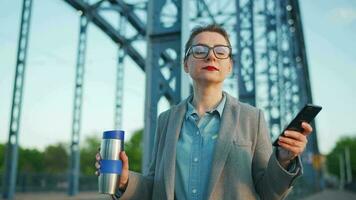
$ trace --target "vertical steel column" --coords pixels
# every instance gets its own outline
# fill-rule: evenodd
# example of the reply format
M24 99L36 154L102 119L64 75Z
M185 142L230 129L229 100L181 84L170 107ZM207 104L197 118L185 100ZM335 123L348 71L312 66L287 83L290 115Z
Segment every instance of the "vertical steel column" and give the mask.
M20 123L22 102L25 74L26 61L28 45L30 24L32 5L32 0L23 0L23 5L22 9L20 30L18 46L16 66L14 85L13 92L11 113L10 122L9 133L9 137L6 150L5 161L5 171L3 183L3 199L13 199L16 187L17 169L18 163L18 142Z
M237 20L236 28L237 34L237 47L238 45L237 54L237 59L238 77L239 99L240 101L248 103L252 105L256 105L256 96L255 69L254 33L253 12L253 0L236 0Z
M286 32L288 35L288 42L289 50L288 48L289 66L289 72L283 76L289 81L290 85L288 83L286 90L285 103L286 101L286 110L292 113L296 114L299 110L306 102L301 102L299 97L302 97L300 92L301 90L300 86L305 84L306 80L304 76L298 78L298 75L301 75L298 71L296 63L296 50L295 52L296 47L300 45L299 42L301 41L296 41L296 37L295 33L296 29L294 23L293 14L295 11L293 7L289 1L284 1L285 5L283 11L285 11L285 17L286 18L282 19L286 26Z
M153 143L155 135L156 123L158 104L160 100L163 96L166 96L168 101L172 105L178 103L181 98L181 82L182 66L181 59L182 13L182 5L184 0L180 1L164 0L151 0L148 4L147 40L147 50L146 73L146 88L145 111L145 116L144 121L145 125L144 134L144 147L143 168L143 172L147 174L153 148Z
M281 124L280 101L280 83L278 63L278 41L277 33L276 4L276 0L264 0L265 4L265 21L266 31L265 35L266 39L266 51L267 61L268 69L267 67L268 85L268 102L270 134L274 141L276 136L280 134L281 130Z
M288 14L289 16L288 23L290 26L291 36L293 44L293 62L295 63L296 75L296 81L293 87L299 89L296 91L294 91L298 97L293 101L294 105L299 103L300 108L304 103L313 103L309 75L308 66L303 33L303 30L298 1L288 0L289 10ZM313 156L317 156L319 154L319 150L317 140L317 131L314 121L312 124L314 130L312 134L308 137L308 143L305 151L303 155L305 178L310 187L308 188L310 192L314 192L320 189L320 184L324 181L321 172L313 168L312 161Z
M312 102L311 83L310 84L308 65L307 57L305 48L305 44L303 32L303 28L300 13L299 5L298 1L289 1L291 6L292 6L291 19L293 20L293 24L295 29L294 40L295 43L294 48L295 56L294 54L295 60L297 64L297 68L300 73L301 78L305 79L305 81L302 81L302 87L299 89L304 92L300 94L305 95L301 99L302 102Z
M340 190L344 189L345 179L345 164L344 155L343 153L339 153L338 158L339 156L339 172L340 176L339 183L339 189L342 189Z
M70 196L77 195L79 186L80 166L80 145L79 147L80 136L82 107L83 89L84 80L85 60L86 45L87 37L87 33L88 19L83 12L80 18L80 29L78 47L77 56L76 71L75 86L73 114L72 129L72 134L70 150L71 153L70 160L69 184L68 193Z
M286 1L275 1L278 2L277 10L278 16L277 15L278 38L278 49L279 55L278 59L279 67L280 89L280 94L281 100L280 98L281 110L281 124L287 124L292 118L295 113L291 112L290 108L292 107L290 99L292 95L292 81L293 81L291 76L293 68L291 61L291 54L290 33L289 26L287 22L287 9L291 9L287 5Z
M115 116L114 123L115 129L122 129L122 114L123 98L123 94L124 74L124 64L125 50L123 46L124 45L120 45L118 49L118 59L116 75L116 80L115 101ZM118 30L122 36L126 36L125 35L124 31L126 27L125 25L124 16L120 16L119 21L119 28Z
M309 76L308 64L307 59L304 41L303 30L300 14L299 6L298 1L290 1L290 5L292 6L291 18L293 25L294 30L292 35L294 43L293 48L294 53L293 57L296 64L297 76L299 92L299 98L300 106L306 103L311 103L313 102ZM319 152L317 141L317 134L315 123L313 123L314 129L313 134L309 138L308 144L311 151L318 154Z
M346 174L346 182L347 184L351 184L352 182L352 169L350 155L350 147L348 146L346 147L345 148L345 158Z

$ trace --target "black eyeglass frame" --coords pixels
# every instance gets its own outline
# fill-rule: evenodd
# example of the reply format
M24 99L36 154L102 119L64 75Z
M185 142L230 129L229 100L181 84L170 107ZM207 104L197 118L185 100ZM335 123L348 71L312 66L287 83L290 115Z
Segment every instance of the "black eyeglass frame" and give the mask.
M230 57L231 59L232 53L232 47L227 45L216 45L212 47L209 46L204 44L194 44L196 45L191 45L188 49L185 55L185 59L187 59L190 54L193 54L193 57L197 59L206 59L209 55L211 50L213 50L214 56L219 59L226 59ZM205 57L201 58L199 58L195 57L194 53L192 53L192 48L196 46L200 46L207 47L208 49L208 51ZM216 53L214 49L217 47L225 47L229 48L230 51L228 56L225 58L219 58Z

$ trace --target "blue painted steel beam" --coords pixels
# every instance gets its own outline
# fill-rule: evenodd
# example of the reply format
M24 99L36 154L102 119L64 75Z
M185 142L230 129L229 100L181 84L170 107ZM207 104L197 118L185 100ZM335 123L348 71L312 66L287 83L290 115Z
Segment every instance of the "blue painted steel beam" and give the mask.
M123 36L105 19L101 16L98 12L97 6L93 6L86 3L82 0L63 0L76 9L84 13L88 16L93 23L97 26L112 39L115 43L119 43L123 47L126 49L127 55L131 57L134 62L145 72L145 60L142 56L136 49L136 48L131 45L131 40ZM119 11L122 16L126 17L128 22L133 26L140 35L145 36L146 34L146 27L135 14L131 8L131 6L127 4L122 1L114 0L110 0L110 4L119 6ZM173 60L165 52L162 57L166 62L170 62Z
M146 26L133 11L133 6L128 4L121 0L109 0L109 2L113 5L118 5L120 14L123 16L125 16L127 20L136 30L139 34L143 36L146 35Z
M267 70L266 74L268 78L268 108L270 133L273 140L280 134L281 130L281 104L280 100L281 96L280 91L280 74L281 70L279 67L278 58L279 60L278 45L277 22L277 5L275 0L264 0L265 27L266 27L265 31L266 45Z
M182 18L183 16L181 8L185 0L178 1L152 0L148 2L147 47L146 80L146 91L145 108L144 121L145 125L144 134L143 174L147 174L153 150L153 141L155 137L155 134L158 105L164 95L171 105L177 104L181 99L181 79L182 65L181 61L182 35ZM167 12L175 14L174 21L168 24L166 22L161 16L163 12ZM165 55L170 56L171 60L164 60Z
M83 91L84 84L85 64L85 59L87 39L87 34L88 20L87 16L83 15L80 18L80 28L78 46L76 67L75 84L75 88L73 106L72 136L71 139L70 153L69 184L68 193L71 197L78 193L79 186L80 168L80 148L79 141L80 143L81 120L82 113Z
M121 45L118 49L118 55L116 77L115 100L115 108L114 125L114 129L118 130L122 129L122 116L123 98L124 72L124 68L125 50ZM118 31L123 35L125 35L126 25L125 19L122 17L120 17L119 22L119 26Z
M13 91L12 103L11 112L9 132L9 137L8 142L6 147L5 164L5 170L3 184L3 199L13 199L16 187L16 182L18 162L18 143L20 124L21 114L23 95L25 76L26 62L28 45L29 37L29 33L31 17L32 9L32 0L23 0L23 4L21 18L20 32L19 36L17 56L15 76Z
M291 28L293 28L291 32L292 39L291 42L293 42L293 56L296 67L298 79L299 95L301 104L308 103L313 103L312 94L310 84L308 65L306 52L305 49L305 43L303 34L303 30L300 11L298 1L289 0L288 2L291 7L289 14ZM303 156L304 163L305 169L305 178L307 182L313 190L312 193L321 189L320 185L323 181L321 172L313 168L313 157L320 155L317 140L317 130L314 122L312 123L313 129L313 133L309 136L306 150Z
M197 7L197 8L202 10L198 11L198 13L200 13L207 12L209 17L211 21L211 23L217 23L214 17L214 16L210 10L210 9L206 2L204 1L206 0L201 0L197 1L197 4L199 4Z
M248 103L252 105L256 105L256 94L255 67L255 63L254 27L254 23L253 0L237 0L235 1L237 13L236 17L237 17L236 29L237 35L237 56L238 78L238 83L239 99L240 101Z
M111 24L100 15L99 16L98 10L94 9L91 9L91 6L83 1L84 0L63 0L73 7L78 10L81 11L90 18L90 21L94 23L94 24L108 35L115 43L119 43L121 45L125 47L127 55L131 57L144 72L145 70L145 60L141 55L136 49L136 48L131 45L129 40L123 36L118 32L116 30Z

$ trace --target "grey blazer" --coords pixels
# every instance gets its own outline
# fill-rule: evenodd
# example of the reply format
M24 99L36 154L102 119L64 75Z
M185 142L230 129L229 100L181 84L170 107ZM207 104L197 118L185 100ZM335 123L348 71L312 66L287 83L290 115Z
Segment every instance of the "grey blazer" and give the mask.
M218 139L214 150L212 168L208 190L208 196L203 199L216 200L248 200L261 199L272 200L283 199L289 192L296 177L300 175L302 171L302 167L299 159L297 159L297 170L293 173L286 171L279 163L276 157L276 153L272 151L272 147L265 120L261 110L240 102L236 99L224 92L227 98L222 117ZM128 185L126 190L123 194L120 199L142 200L146 199L159 200L166 200L181 199L174 192L176 156L176 146L181 129L187 106L187 99L159 115L153 151L152 153L153 157L148 173L144 175L130 171Z

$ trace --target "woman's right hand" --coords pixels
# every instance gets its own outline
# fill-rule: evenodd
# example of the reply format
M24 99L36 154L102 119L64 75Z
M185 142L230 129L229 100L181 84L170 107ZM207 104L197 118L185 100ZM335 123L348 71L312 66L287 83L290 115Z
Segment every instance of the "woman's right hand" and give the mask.
M120 151L120 159L122 162L122 172L120 176L120 179L118 183L118 186L120 190L126 190L127 184L128 184L129 170L129 162L128 157L125 152L126 151L122 151L121 153ZM96 169L95 173L98 177L100 175L99 168L100 170L100 165L99 163L101 159L101 157L100 152L97 152L96 157L95 167Z

